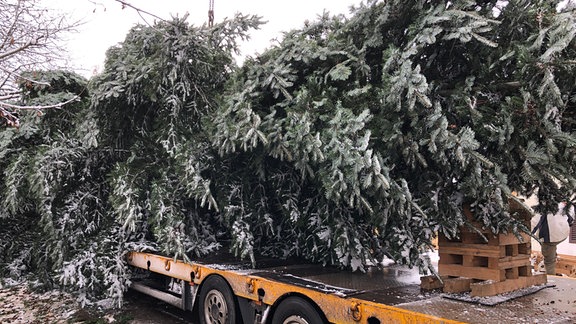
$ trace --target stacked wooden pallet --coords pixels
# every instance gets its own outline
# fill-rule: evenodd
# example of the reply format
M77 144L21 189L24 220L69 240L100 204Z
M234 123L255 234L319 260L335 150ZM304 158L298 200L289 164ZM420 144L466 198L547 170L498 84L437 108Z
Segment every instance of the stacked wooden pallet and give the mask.
M556 266L556 272L559 274L567 276L576 278L576 258L575 256L563 255L559 255L558 258Z
M518 237L514 234L493 234L488 231L475 232L467 228L462 228L459 239L449 239L442 235L439 236L438 243L439 260L438 271L441 281L431 277L422 278L422 288L438 288L443 287L444 292L452 293L470 291L471 296L491 296L527 287L546 283L546 274L533 274L530 260L531 246L530 235L522 234ZM472 215L466 207L465 212L471 221ZM528 215L519 215L529 221Z
M576 278L576 256L562 254L558 254L557 258L556 269L556 274L558 275L567 276L571 277ZM543 264L543 257L540 251L532 251L531 255L533 267L534 271L545 271Z

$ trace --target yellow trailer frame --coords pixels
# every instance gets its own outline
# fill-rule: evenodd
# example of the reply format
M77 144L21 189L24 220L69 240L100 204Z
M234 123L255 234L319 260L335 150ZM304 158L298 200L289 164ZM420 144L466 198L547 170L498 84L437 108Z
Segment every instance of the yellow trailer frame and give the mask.
M135 252L129 252L127 260L130 265L172 278L181 280L192 288L192 301L182 302L181 308L192 308L195 302L196 295L205 280L212 276L220 276L228 283L235 296L261 306L265 309L257 318L256 323L268 323L270 319L268 315L276 307L288 296L299 296L313 303L321 311L328 322L333 323L463 323L395 307L352 297L344 297L336 293L328 293L314 289L286 283L252 274L244 271L221 269L217 267L198 263L188 263L170 258L149 253Z

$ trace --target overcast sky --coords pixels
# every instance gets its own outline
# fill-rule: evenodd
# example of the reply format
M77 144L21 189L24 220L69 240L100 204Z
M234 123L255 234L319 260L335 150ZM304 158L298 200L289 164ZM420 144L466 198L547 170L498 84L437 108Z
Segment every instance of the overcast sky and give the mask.
M113 0L43 0L42 4L50 8L63 11L71 20L81 20L85 23L78 29L78 33L69 36L68 48L70 52L71 62L77 71L88 77L96 71L101 71L106 51L109 47L124 40L126 34L131 27L138 22L145 23L135 10L129 8L123 9L120 3ZM313 20L325 10L333 14L343 13L348 15L350 6L360 4L361 0L301 0L279 1L249 0L214 0L215 23L221 21L227 17L231 18L237 12L262 16L267 23L258 30L251 32L252 40L242 46L242 52L246 55L252 55L256 52L260 52L270 44L270 40L281 35L281 32L301 27L306 19ZM188 22L197 26L207 22L209 1L205 0L128 0L127 2L143 10L153 13L161 18L168 19L172 16L183 16L187 11L189 14ZM151 24L155 18L145 16Z

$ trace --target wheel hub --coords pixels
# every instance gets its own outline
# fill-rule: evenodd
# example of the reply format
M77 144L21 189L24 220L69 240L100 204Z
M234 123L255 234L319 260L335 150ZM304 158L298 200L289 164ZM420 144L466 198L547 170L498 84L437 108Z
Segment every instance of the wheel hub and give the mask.
M208 318L206 319L208 323L213 323L222 324L227 322L228 318L228 305L227 305L223 295L220 291L212 290L207 294L204 312Z
M211 308L210 312L211 316L212 319L216 319L219 318L219 309L217 305L212 305Z

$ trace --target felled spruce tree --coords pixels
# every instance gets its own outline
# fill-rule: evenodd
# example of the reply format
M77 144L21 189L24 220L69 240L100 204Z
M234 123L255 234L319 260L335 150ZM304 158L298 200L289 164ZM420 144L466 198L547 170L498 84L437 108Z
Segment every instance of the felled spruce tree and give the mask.
M239 16L208 29L192 27L178 19L148 27L137 26L128 34L125 43L109 50L105 71L88 85L85 80L66 72L44 72L45 77L36 76L44 85L27 88L26 104L58 103L74 94L82 95L82 100L61 110L48 110L46 115L29 114L20 129L3 129L0 134L2 176L0 180L0 222L2 234L0 241L0 273L2 277L39 279L53 287L58 286L76 293L83 304L106 298L119 307L129 283L129 273L125 260L126 253L132 250L147 250L185 258L209 253L218 248L212 223L217 210L210 192L210 181L203 178L202 174L211 158L209 141L205 140L201 119L208 118L234 66L233 53L237 50L236 39L246 37L248 29L258 27L259 18Z
M191 26L181 19L158 23L153 26L137 26L130 31L122 45L108 50L104 72L96 78L92 106L100 131L101 146L114 151L117 159L110 173L109 201L116 221L127 235L142 235L161 253L185 259L205 255L216 250L221 246L216 237L224 228L214 193L213 175L223 171L210 141L210 134L205 125L211 119L231 73L236 67L233 55L238 49L237 41L248 38L248 31L261 25L259 18L240 15L209 28Z
M369 1L355 9L350 19L325 15L300 29L286 33L282 42L255 59L247 61L235 79L217 115L213 142L222 157L234 161L232 176L227 175L229 186L222 208L226 219L232 220L233 249L243 255L258 251L277 256L300 255L309 259L358 269L376 262L385 252L404 264L427 266L419 257L437 231L455 237L460 226L471 226L462 213L464 203L471 206L476 217L494 232L524 230L507 211L512 190L527 196L537 189L542 211L553 209L557 201L575 193L576 141L574 130L575 102L575 11L569 8L557 13L554 1Z
M129 279L123 254L132 249L145 249L190 260L224 247L253 262L258 254L279 257L297 257L356 270L378 262L386 254L403 263L426 268L428 264L420 256L438 231L450 236L458 235L459 226L469 226L461 210L468 204L482 223L495 232L524 230L508 212L507 203L512 191L527 195L538 189L542 212L553 208L557 200L569 197L576 186L574 43L575 12L569 7L558 13L552 1L369 1L352 10L350 18L326 15L286 34L281 42L237 69L232 56L239 41L260 24L259 18L240 16L209 28L189 26L182 19L133 28L122 44L108 51L104 72L92 80L90 107L83 101L79 110L56 112L71 115L57 120L67 125L30 123L18 133L0 133L2 175L0 212L2 225L27 218L33 221L25 224L34 238L45 237L26 256L4 239L0 248L11 256L1 260L4 273L26 263L54 282L66 285L85 298L112 297L119 305Z
M42 107L65 102L78 95L78 100L57 109L20 111L22 123L20 128L5 128L0 131L0 202L0 248L2 256L0 260L0 274L2 278L7 277L18 278L23 275L35 273L35 278L50 286L59 282L55 275L77 253L87 253L100 228L106 227L102 219L103 202L99 189L103 180L101 166L105 159L89 149L95 145L89 119L84 119L89 106L87 80L73 73L64 71L34 71L24 75L19 85L23 92L22 105Z
M98 79L93 105L97 112L104 143L120 155L113 171L110 201L119 223L130 233L145 233L147 239L158 244L158 252L187 258L210 253L229 240L233 253L254 260L256 253L278 257L299 256L314 261L357 269L376 263L386 253L402 263L427 267L420 257L438 230L453 237L467 221L461 212L464 204L470 205L481 222L495 232L521 230L506 206L512 190L527 195L537 189L544 206L571 193L574 187L573 80L569 78L572 71L574 14L570 10L560 13L548 2L527 2L499 5L495 2L369 2L353 10L351 18L327 16L286 34L281 44L250 60L234 75L231 56L209 40L223 30L190 29L182 23L135 28L121 48L110 50L105 71Z
M125 263L125 253L130 250L150 247L141 233L131 235L125 232L114 216L108 197L109 191L108 176L116 159L115 152L99 147L97 122L90 110L90 99L87 80L71 72L59 71L37 71L25 76L20 85L24 94L22 104L28 106L46 106L68 101L76 95L79 99L58 109L23 112L21 117L22 123L20 128L5 128L0 131L0 166L3 171L0 177L0 277L33 282L42 288L61 288L74 292L82 304L106 298L120 306L129 282L129 272ZM39 80L32 84L29 79Z

